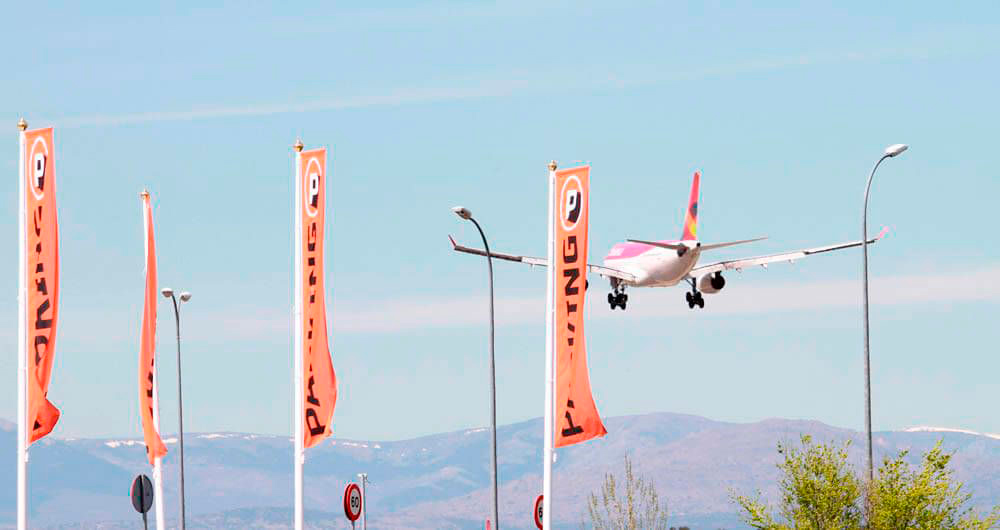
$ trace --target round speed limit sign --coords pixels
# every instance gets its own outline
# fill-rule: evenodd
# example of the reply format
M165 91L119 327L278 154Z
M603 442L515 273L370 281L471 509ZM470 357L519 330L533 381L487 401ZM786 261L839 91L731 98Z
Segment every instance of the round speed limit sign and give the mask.
M542 520L543 522L543 495L539 495L535 501L533 513L534 517L534 521L538 530L543 528Z
M353 523L358 520L362 512L362 507L363 501L361 491L359 487L356 483L350 483L345 490L344 499L344 508L346 517Z

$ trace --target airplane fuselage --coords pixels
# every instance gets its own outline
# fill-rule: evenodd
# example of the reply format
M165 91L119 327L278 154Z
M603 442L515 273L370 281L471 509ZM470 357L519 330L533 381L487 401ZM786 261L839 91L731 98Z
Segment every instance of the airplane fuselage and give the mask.
M663 241L666 243L684 245L687 250L681 251L656 247L640 243L628 242L615 244L604 259L604 266L631 273L635 278L635 282L621 281L625 285L639 287L660 287L673 286L686 279L693 268L697 265L701 251L699 242L692 240L684 241Z

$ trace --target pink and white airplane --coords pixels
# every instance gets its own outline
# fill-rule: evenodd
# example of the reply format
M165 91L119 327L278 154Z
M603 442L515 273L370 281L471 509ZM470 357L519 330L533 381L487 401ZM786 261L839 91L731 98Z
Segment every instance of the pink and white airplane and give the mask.
M697 239L697 224L700 172L695 172L687 211L680 240L649 241L630 239L611 248L602 265L588 264L589 271L609 278L611 289L607 299L612 310L619 306L624 311L628 300L625 287L670 287L686 281L692 289L685 294L689 308L703 308L705 303L702 294L717 294L727 283L721 272L756 266L766 267L770 263L795 261L811 255L860 246L863 241L856 241L769 255L722 261L699 266L699 260L703 252L725 247L760 241L766 237L720 243L704 244ZM543 266L547 265L547 259L492 252L492 258ZM486 256L485 251L460 245L450 236L454 251ZM867 243L873 243L886 235L887 229L883 230Z

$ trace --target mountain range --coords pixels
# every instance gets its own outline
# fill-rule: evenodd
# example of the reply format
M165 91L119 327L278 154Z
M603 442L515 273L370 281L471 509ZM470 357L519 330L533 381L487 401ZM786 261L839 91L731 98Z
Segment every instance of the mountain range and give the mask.
M863 434L813 421L773 419L750 423L721 422L691 415L659 413L606 418L607 437L559 450L554 467L554 516L558 528L579 528L584 521L587 495L598 490L606 472L620 473L627 452L637 473L652 479L668 505L671 526L698 528L743 528L731 499L732 493L762 493L766 499L776 499L777 443L796 442L803 433L819 441L849 442L852 464L861 469ZM343 488L361 472L369 473L367 514L370 528L483 528L489 500L488 429L478 428L401 441L383 442L329 439L308 451L305 475L306 526L314 528L350 528L342 509ZM291 521L291 441L290 437L239 433L189 433L185 435L185 467L188 526L192 528L284 528ZM32 446L29 465L30 519L32 528L138 528L142 521L129 504L128 489L136 473L150 473L141 439L61 439L48 437ZM953 429L918 427L910 430L873 433L877 460L907 448L914 463L940 439L953 456L955 475L973 495L972 504L984 510L1000 503L1000 436ZM531 507L541 488L542 421L537 419L498 428L501 527L533 529ZM168 523L173 528L177 517L177 447L174 435L165 435L169 452L164 461L165 499ZM0 484L0 528L13 527L16 493L14 457L0 462L5 479ZM16 438L13 424L0 420L0 454L14 455Z

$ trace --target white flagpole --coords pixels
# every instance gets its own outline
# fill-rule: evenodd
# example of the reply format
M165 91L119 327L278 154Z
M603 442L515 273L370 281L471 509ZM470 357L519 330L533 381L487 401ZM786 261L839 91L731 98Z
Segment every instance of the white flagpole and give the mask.
M166 530L163 507L162 468L162 457L154 458L153 474L154 494L154 505L156 525L157 530ZM158 386L158 364L154 353L154 364L152 390L153 394L153 426L158 436L160 432L159 417ZM151 203L147 204L145 200L141 202L142 206L144 235L144 244L145 256L148 261L149 251L149 228L151 216ZM155 333L154 335L154 349L155 347Z
M302 142L298 139L294 147L295 151L295 200L293 211L295 223L294 266L294 384L293 408L294 420L294 530L303 530L303 466L304 462L303 389L303 361L302 338L303 318L302 295L302 221L301 217L302 199L301 158Z
M554 193L556 164L553 160L549 165L549 201L548 224L548 268L546 302L546 343L545 354L546 358L545 377L544 446L543 457L544 461L543 474L543 529L551 529L552 479L552 462L554 454L553 442L554 438L554 384L555 380L554 367L555 314L554 310L555 268L555 234L554 218L556 210Z
M164 518L163 493L162 480L162 457L156 457L154 460L153 477L154 487L154 505L157 530L166 530L166 526ZM154 394L153 415L153 421L155 430L159 433L158 389L157 374L158 369L154 364L154 375L153 390Z
M19 134L19 164L18 181L19 207L18 228L19 232L18 297L18 370L17 374L18 386L18 407L17 411L18 429L17 454L17 530L26 530L27 526L27 462L28 458L27 445L28 430L27 425L27 382L26 275L26 196L26 144L25 131L28 124L22 119L18 122Z

